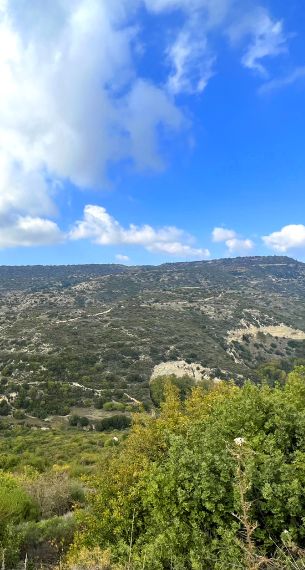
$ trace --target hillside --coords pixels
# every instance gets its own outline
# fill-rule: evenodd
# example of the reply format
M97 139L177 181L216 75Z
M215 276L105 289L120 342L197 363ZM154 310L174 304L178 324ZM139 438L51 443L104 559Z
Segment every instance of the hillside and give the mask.
M67 413L71 406L88 406L99 397L105 400L130 401L129 396L149 403L149 379L153 373L177 371L177 360L181 370L195 375L241 379L255 376L254 368L275 358L305 358L305 265L287 257L248 257L243 258L137 267L114 265L0 267L0 357L2 394L11 394L20 408L30 398L32 414Z

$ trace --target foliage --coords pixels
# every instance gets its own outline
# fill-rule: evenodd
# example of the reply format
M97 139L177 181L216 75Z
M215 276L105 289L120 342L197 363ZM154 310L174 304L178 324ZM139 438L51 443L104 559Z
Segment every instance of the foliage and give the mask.
M130 436L120 436L120 444L110 436L68 429L61 434L36 432L17 437L8 432L7 445L15 446L14 453L29 446L33 453L49 447L49 462L62 458L62 465L43 473L31 467L20 469L18 474L0 473L1 547L5 554L5 567L16 569L18 560L28 556L29 562L39 569L41 563L58 564L69 548L65 563L60 566L66 570L228 570L231 566L241 570L302 568L305 556L304 514L305 510L305 366L288 373L284 382L255 384L248 382L241 388L229 382L221 382L209 387L196 386L186 399L174 382L168 381L164 383L165 398L156 414L139 413L134 416ZM80 471L83 480L81 485L71 476L78 468L71 469L63 460L76 455L79 462L91 462L90 447L96 450L94 470Z
M15 533L14 527L23 521L30 520L35 520L38 516L38 507L32 499L11 475L0 472L0 559L2 558L7 566L13 565L18 560L19 546L18 534Z
M78 476L95 468L100 460L103 453L104 444L106 439L104 435L99 433L67 430L34 431L29 428L19 426L14 429L7 430L3 430L0 439L0 458L2 468L7 471L22 470L31 467L42 473L47 471L54 466L61 470L67 471L73 475Z
M4 400L4 399L0 401L0 416L5 416L9 415L11 411L11 407L6 400Z
M70 558L64 566L64 570L115 570L115 568L111 562L111 557L109 551L103 551L98 547L91 549L82 549L74 556L70 556Z
M194 378L187 376L178 377L174 375L168 376L160 376L153 379L150 384L150 392L153 403L158 407L164 401L165 397L165 388L168 383L170 383L177 387L179 392L179 396L183 401L190 395L191 391L195 384Z
M72 509L73 505L77 503L85 503L84 490L78 482L72 480L66 472L54 472L42 475L38 474L35 478L31 472L31 477L23 479L23 485L29 495L38 506L39 512L41 518L49 518L56 515L58 516L63 515Z
M72 514L60 517L59 516L37 522L30 522L24 523L18 527L19 547L20 554L24 560L26 555L31 562L37 561L40 567L40 562L56 563L67 551L73 540L77 527L75 519Z
M244 537L244 522L240 491L240 479L237 475L236 441L242 441L246 450L241 468L247 477L244 500L249 504L248 520L254 522L250 537L259 556L269 560L276 554L276 545L281 545L283 532L287 531L292 540L302 549L305 545L305 534L303 522L305 509L304 489L305 479L305 368L300 368L290 374L284 387L256 386L250 382L241 388L228 384L217 385L209 394L199 388L194 389L191 396L183 403L179 400L177 387L167 386L167 398L157 419L140 415L127 441L108 462L103 472L90 483L96 489L90 498L91 509L78 514L83 530L76 538L74 548L97 546L103 550L110 547L116 560L126 564L132 535L133 568L142 568L145 560L146 567L155 570L166 568L185 569L224 570L239 561L236 567L247 568Z
M113 410L120 411L124 411L126 406L122 403L118 402L105 402L103 406L103 409L106 411L115 411Z
M71 414L73 415L69 416L69 425L75 427L86 427L90 425L90 422L88 418L84 416L81 416L81 417L76 414Z
M38 515L38 507L34 500L29 495L17 482L13 476L0 472L0 541L3 536L8 525L18 523L23 520L34 520Z
M101 431L99 432L106 431L119 430L123 430L131 426L131 419L127 416L123 414L116 414L111 416L104 418L96 422L95 427L96 431Z

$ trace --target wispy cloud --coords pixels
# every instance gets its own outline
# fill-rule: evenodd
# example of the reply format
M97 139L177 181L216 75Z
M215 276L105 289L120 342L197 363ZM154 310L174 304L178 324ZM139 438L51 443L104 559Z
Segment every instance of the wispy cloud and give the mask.
M294 84L300 81L305 80L305 66L297 68L287 75L283 77L274 79L265 83L259 88L258 92L263 95L289 86Z
M126 263L131 260L130 259L129 256L122 254L116 254L115 259L116 257L116 260L122 263Z
M169 92L175 95L183 93L191 94L203 92L209 81L214 74L214 65L216 61L216 57L209 45L209 33L217 27L223 24L232 4L232 0L187 0L145 0L146 7L150 12L160 15L164 13L180 11L184 17L184 21L177 32L169 42L166 48L166 61L170 69L166 84Z
M288 51L288 38L284 30L284 26L283 21L273 19L269 12L264 8L258 6L244 13L242 17L231 25L229 29L229 37L234 44L239 43L249 37L249 40L241 60L242 65L251 70L255 71L264 76L268 75L265 64L266 58L278 56Z
M199 37L195 38L194 35L198 35L196 28L189 27L185 29L180 33L175 41L168 49L167 53L172 69L167 84L169 91L176 95L180 93L200 93L204 90L214 73L213 69L214 67L215 57L211 54L207 43L207 39L202 36L202 31Z

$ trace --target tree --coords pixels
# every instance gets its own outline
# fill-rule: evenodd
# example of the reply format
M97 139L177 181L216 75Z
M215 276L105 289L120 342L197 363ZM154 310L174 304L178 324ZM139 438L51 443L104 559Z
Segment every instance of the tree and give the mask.
M96 422L95 427L97 431L106 431L119 430L123 430L131 426L131 419L127 416L123 414L117 414L112 416L105 418Z
M151 382L150 387L150 391L151 397L155 405L158 406L164 401L165 397L165 387L168 383L173 385L177 387L181 398L183 400L190 395L191 391L195 384L194 379L186 375L181 377L178 377L174 375L170 375L168 376L162 376L154 378Z
M0 401L0 416L7 416L9 415L11 411L11 407L5 399L4 399Z
M219 383L209 392L197 387L185 401L179 400L179 389L171 383L166 384L165 401L157 418L140 415L135 421L130 437L106 463L103 471L90 484L96 491L90 498L90 513L79 514L83 530L77 539L74 548L98 546L103 550L110 546L115 557L125 564L130 552L130 533L133 528L132 555L135 570L145 565L152 570L168 568L211 570L226 570L230 567L253 568L262 560L273 558L282 540L283 532L287 530L292 541L301 548L305 547L303 524L305 509L305 420L305 368L300 367L290 374L284 386L258 386L248 382L241 388L229 383ZM236 457L236 441L243 441L249 453Z
M78 421L78 425L81 427L86 427L91 424L90 423L90 422L88 418L84 416L83 416L81 417L80 417Z
M78 425L80 417L78 415L74 414L70 416L69 417L69 425L75 427Z

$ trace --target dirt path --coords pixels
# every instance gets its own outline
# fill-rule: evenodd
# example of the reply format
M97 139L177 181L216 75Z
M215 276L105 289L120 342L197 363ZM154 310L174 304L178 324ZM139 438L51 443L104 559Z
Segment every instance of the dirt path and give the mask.
M93 314L81 315L81 316L65 320L60 320L56 321L56 324L61 324L69 322L72 322L86 318L94 318L98 316L103 316L101 315L109 314L113 309L113 307L111 307L111 308L105 311L98 313Z

